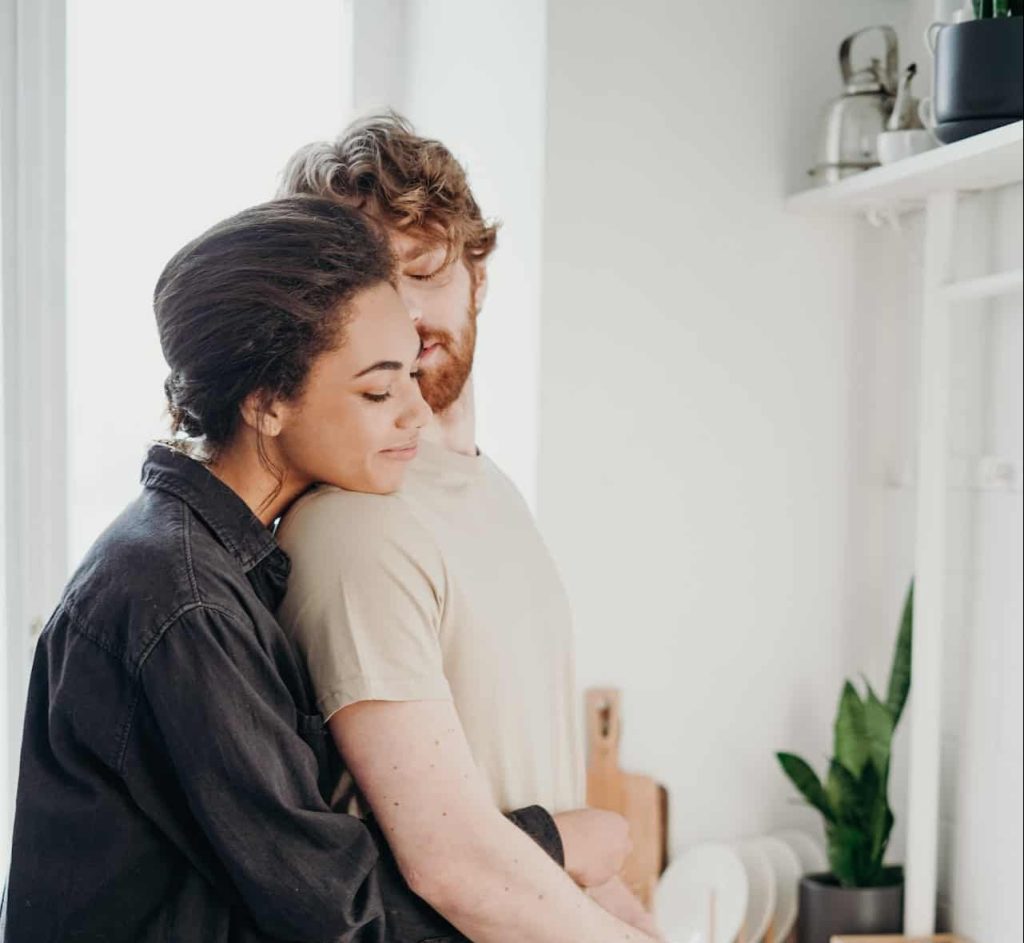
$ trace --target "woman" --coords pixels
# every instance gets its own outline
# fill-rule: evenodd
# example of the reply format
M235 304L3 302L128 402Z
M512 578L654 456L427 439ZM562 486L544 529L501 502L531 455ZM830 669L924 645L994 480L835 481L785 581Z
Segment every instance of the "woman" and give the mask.
M158 281L154 304L162 348L172 371L165 385L176 438L151 450L143 469L143 492L99 538L71 580L39 641L29 688L9 878L0 923L12 943L66 940L147 941L410 941L447 932L447 924L412 895L367 828L355 818L331 812L322 793L338 777L320 717L315 714L305 669L272 614L284 592L289 566L269 527L288 505L315 480L382 494L398 487L428 413L415 381L420 342L394 289L390 250L353 213L326 201L296 198L254 207L216 226L176 254ZM561 839L549 815L534 807L501 822L518 837L531 882L571 907L569 879L513 821L560 859ZM616 939L611 925L596 926L589 939Z

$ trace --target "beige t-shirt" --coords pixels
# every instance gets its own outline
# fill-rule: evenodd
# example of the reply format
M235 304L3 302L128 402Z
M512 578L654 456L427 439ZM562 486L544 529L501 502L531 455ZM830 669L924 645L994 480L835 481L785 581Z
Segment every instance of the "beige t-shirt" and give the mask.
M537 803L554 813L584 805L583 757L577 724L573 632L568 599L529 510L513 484L486 456L468 457L433 443L422 443L400 493L380 497L322 486L299 500L286 517L277 536L293 563L287 594L278 618L294 636L307 661L323 717L359 700L453 699L475 760L491 785L496 804L503 812Z

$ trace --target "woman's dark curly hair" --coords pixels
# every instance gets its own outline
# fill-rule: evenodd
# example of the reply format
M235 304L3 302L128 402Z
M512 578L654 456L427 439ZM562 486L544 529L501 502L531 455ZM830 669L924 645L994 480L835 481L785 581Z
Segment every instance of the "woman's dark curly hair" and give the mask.
M393 258L386 242L355 211L330 200L298 196L257 205L217 224L180 250L166 266L155 287L154 308L163 353L171 371L164 385L174 435L202 438L206 456L213 457L232 440L240 420L240 406L254 392L264 406L276 399L292 400L301 395L314 358L342 344L348 303L362 291L393 279ZM257 439L261 460L267 461L261 437Z

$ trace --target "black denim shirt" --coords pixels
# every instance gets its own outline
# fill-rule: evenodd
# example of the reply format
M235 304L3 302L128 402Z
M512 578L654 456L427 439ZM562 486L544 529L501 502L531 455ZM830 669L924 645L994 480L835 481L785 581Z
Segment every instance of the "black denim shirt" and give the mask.
M29 688L9 876L0 922L7 943L98 941L109 943L251 943L270 940L351 943L413 943L464 938L408 889L376 824L329 810L327 801L341 766L315 707L305 667L272 615L285 590L290 561L239 497L194 460L162 446L154 446L143 469L143 491L97 541L68 585L37 646ZM535 806L509 816L562 864L559 834L547 812Z

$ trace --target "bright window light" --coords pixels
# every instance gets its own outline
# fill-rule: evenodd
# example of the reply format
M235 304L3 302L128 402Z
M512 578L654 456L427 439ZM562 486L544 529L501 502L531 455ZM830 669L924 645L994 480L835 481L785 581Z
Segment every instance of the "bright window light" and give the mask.
M151 306L152 288L165 263L182 245L221 218L273 196L287 156L306 141L333 137L347 120L351 86L343 0L297 0L288 4L191 0L154 4L125 0L67 0L68 202L69 558L74 566L98 534L138 491L139 470L148 442L167 431L162 389L167 370L160 353Z

